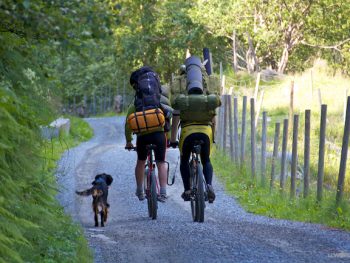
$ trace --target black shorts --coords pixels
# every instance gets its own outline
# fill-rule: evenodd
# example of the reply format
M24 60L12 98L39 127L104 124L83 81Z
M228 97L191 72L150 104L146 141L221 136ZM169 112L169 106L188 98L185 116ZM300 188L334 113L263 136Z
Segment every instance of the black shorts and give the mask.
M188 162L189 159L191 154L192 149L195 143L195 141L203 141L203 143L201 146L201 150L200 154L201 160L203 164L207 163L209 161L210 163L210 141L208 135L204 133L192 133L185 138L182 148L182 157L181 155L182 160L186 160Z
M137 136L137 141L136 141L138 160L146 160L147 158L147 152L146 145L152 144L156 145L156 149L154 150L155 156L155 161L164 161L165 159L166 147L167 142L166 141L166 136L164 132L160 131L161 132L154 132L149 134Z

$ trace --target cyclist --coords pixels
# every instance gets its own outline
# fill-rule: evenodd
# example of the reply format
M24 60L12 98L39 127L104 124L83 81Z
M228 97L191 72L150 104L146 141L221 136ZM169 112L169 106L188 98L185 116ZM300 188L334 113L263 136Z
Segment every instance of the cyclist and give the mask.
M221 105L220 97L214 94L208 95L203 92L202 65L199 58L193 56L186 59L187 95L179 95L175 100L173 106L174 109L173 114L170 146L174 148L179 144L180 156L180 170L183 182L184 190L181 196L185 201L190 201L190 174L189 159L195 142L202 141L200 155L203 168L203 173L207 184L208 200L211 204L215 199L215 194L212 186L213 168L210 159L210 151L213 141L213 130L215 127L215 109ZM179 143L176 142L177 128L181 120L181 133Z
M167 170L168 168L165 162L165 156L167 141L164 129L164 123L160 123L150 128L148 125L146 120L146 127L138 127L138 133L131 129L128 116L132 116L138 112L145 113L148 115L143 115L142 118L152 118L159 121L159 111L156 109L161 109L165 116L169 118L171 114L168 107L167 109L160 104L161 88L159 78L157 74L149 66L145 66L131 73L130 82L135 91L135 98L134 103L129 106L127 114L127 119L125 125L125 132L126 144L125 148L129 148L134 147L132 140L132 131L137 134L136 145L137 157L137 161L135 169L136 187L136 195L140 201L145 199L143 188L145 166L147 155L146 145L152 144L157 146L154 151L155 155L155 161L157 165L160 188L160 193L158 200L165 203L167 196L166 190L167 178ZM148 114L148 112L153 110L157 113ZM155 120L150 119L148 124Z

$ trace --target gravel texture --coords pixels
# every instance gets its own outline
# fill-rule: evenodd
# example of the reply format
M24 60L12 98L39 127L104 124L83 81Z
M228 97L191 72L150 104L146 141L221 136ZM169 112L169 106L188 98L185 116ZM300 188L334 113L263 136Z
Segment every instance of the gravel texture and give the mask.
M222 186L215 178L213 183L217 196L216 201L212 204L207 204L204 223L196 223L192 221L189 201L184 203L180 196L183 190L178 165L176 171L176 184L168 188L169 197L166 203L159 203L158 220L151 220L147 214L147 203L138 201L135 195L134 169L137 153L124 150L124 117L113 117L111 118L90 118L85 120L94 128L95 136L91 140L67 151L60 161L57 175L61 191L57 198L71 216L84 227L85 234L94 253L95 262L245 262L350 262L350 233L329 228L319 225L273 219L248 213L243 210L234 199L225 193ZM74 191L88 188L95 175L102 172L113 175L114 180L109 193L110 212L106 227L95 228L91 206L91 197L75 196ZM167 160L171 163L170 172L174 174L179 155L177 149L170 149L167 153Z

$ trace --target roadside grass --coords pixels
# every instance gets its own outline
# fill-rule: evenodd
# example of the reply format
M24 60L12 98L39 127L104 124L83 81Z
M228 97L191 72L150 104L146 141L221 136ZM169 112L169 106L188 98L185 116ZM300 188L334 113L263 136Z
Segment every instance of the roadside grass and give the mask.
M261 183L260 178L256 179L252 179L250 171L247 167L240 168L233 163L228 156L217 150L212 156L212 160L216 176L224 185L227 192L235 197L246 211L274 218L285 219L313 223L317 223L336 228L350 230L350 204L346 201L342 202L338 207L335 204L335 192L330 190L324 189L323 194L323 199L320 203L316 201L315 187L311 187L309 196L303 199L302 187L299 182L297 186L297 197L291 198L289 194L289 186L288 182L283 193L280 192L279 186L276 182L272 191L270 193L270 182L268 179L264 187ZM344 199L349 200L350 196L346 195Z
M58 189L55 174L56 162L60 157L62 152L82 141L87 139L93 134L86 123L78 119L72 119L71 135L62 135L57 139L46 141L41 138L38 122L43 124L45 117L39 118L34 115L32 105L27 105L12 93L7 92L8 90L1 88L0 92L3 97L0 107L1 122L0 145L0 173L1 177L0 192L0 262L92 262L92 255L83 234L82 228L73 221L64 211L57 201L56 196Z
M68 256L67 251L72 250L68 262L92 262L92 254L84 237L81 227L77 224L72 222L72 219L64 213L63 208L57 204L56 211L57 220L52 220L53 222L48 232L54 237L50 239L50 251L53 258L54 262L61 262L68 259L61 259L62 254ZM79 118L70 116L64 116L70 119L71 123L70 133L68 134L61 133L59 137L51 140L45 140L42 149L43 158L46 160L43 170L50 175L53 180L52 184L56 189L56 182L54 178L54 174L58 161L63 153L70 148L74 147L80 143L89 139L93 136L93 132L90 126L86 122ZM45 242L41 245L45 245L48 242ZM54 195L58 192L55 190Z

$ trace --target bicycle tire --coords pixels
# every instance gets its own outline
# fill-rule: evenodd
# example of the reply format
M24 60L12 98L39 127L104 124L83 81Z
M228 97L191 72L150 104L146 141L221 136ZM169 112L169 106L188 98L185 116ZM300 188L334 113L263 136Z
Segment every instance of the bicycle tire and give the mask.
M152 170L150 178L150 186L151 184L150 191L150 203L151 217L154 221L157 217L158 202L157 199L157 192L156 179L157 181L156 175L154 170Z
M205 201L204 182L203 172L201 164L198 163L197 166L197 191L195 199L196 207L196 216L197 222L204 222L204 217Z
M196 193L196 177L197 177L194 171L193 163L191 161L190 166L190 181L191 197L190 201L191 205L191 212L193 221L196 222L197 220L197 216L196 209L195 200L192 195L195 195Z
M151 217L152 217L151 203L150 196L150 176L148 175L149 171L149 169L146 165L145 171L144 182L144 192L147 200L148 216Z

